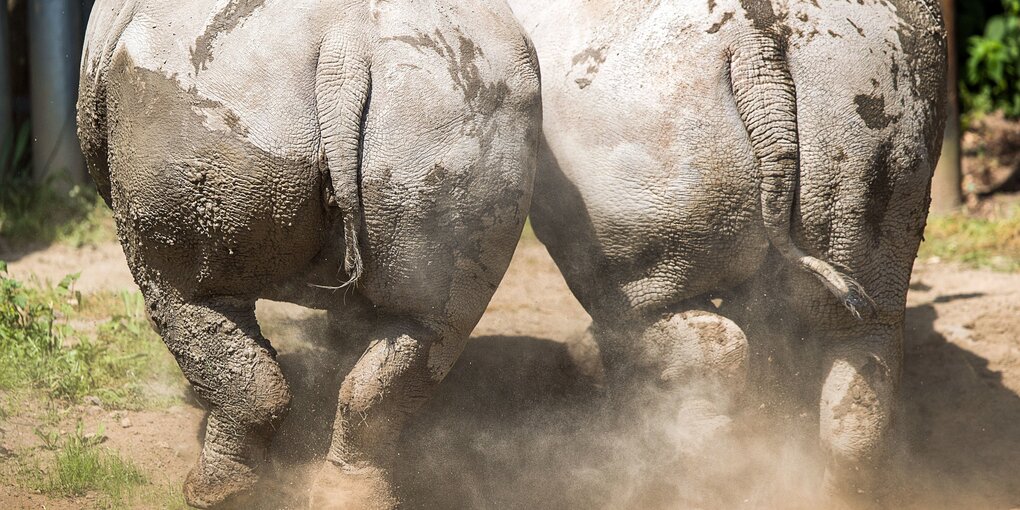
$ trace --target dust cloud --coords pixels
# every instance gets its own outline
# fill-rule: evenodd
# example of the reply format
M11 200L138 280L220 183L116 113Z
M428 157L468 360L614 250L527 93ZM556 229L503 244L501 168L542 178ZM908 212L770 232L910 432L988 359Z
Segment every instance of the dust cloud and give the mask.
M711 388L667 388L651 382L610 389L600 380L583 373L597 361L598 352L580 336L563 342L529 337L489 336L473 339L435 397L410 422L392 472L405 508L466 509L543 508L815 508L822 470L810 439L817 435L807 414L738 402L707 402L704 396L724 393ZM327 448L339 384L360 353L356 346L340 352L315 340L355 334L330 328L323 314L275 304L270 318L262 321L281 354L279 358L294 392L293 410L276 435L271 452L272 469L261 502L264 508L301 508L307 500L307 486ZM751 412L735 413L732 420L717 411L750 408Z
M391 471L405 508L414 509L651 509L736 508L786 509L830 507L819 495L824 466L817 438L818 372L811 370L811 342L763 342L754 330L750 388L736 401L706 403L698 399L716 393L712 387L664 388L655 383L611 390L590 373L597 354L580 334L588 320L573 300L541 245L524 243L488 313L453 370L421 412L410 420ZM985 362L934 328L940 314L977 316L984 303L918 293L907 317L903 387L883 472L887 491L858 501L875 508L947 509L952 508L1016 508L1020 502L1020 399ZM295 395L290 415L280 428L271 449L271 470L258 499L261 508L306 508L308 485L328 446L339 384L363 348L355 344L337 350L358 334L355 330L330 328L323 314L283 304L260 305L260 319L267 337L273 341ZM1016 319L1004 308L996 319L1013 325ZM732 421L721 418L712 408L733 410Z
M418 423L407 434L411 460L400 473L414 508L813 508L822 472L810 447L810 424L805 415L769 416L760 408L728 418L718 411L745 408L746 402L708 402L704 396L725 394L711 387L668 388L648 381L610 389L578 375L576 368L589 360L578 360L570 353L591 352L548 341L520 338L492 337L477 340L466 355L467 369L458 372ZM477 384L482 377L489 379L483 386ZM505 368L508 359L516 363Z

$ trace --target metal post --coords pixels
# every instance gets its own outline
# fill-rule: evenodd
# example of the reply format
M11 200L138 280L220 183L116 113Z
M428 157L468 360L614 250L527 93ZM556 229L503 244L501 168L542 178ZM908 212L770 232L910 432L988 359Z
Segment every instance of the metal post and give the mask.
M81 37L83 40L89 18L93 8L95 1L93 0L81 0L81 21L80 25L81 29Z
M10 48L9 14L6 1L0 4L0 180L12 170L8 168L14 147L14 133L12 103Z
M79 0L29 0L29 57L31 96L31 115L33 139L33 176L38 183L52 179L51 183L59 188L66 188L85 181L84 165L76 130L76 104L82 40L80 27L81 21L81 4Z
M954 0L942 0L943 13L946 26L948 50L947 97L947 123L941 156L933 178L931 211L935 213L951 212L962 204L961 181L962 183L960 132L960 116L958 98L958 71L956 46Z

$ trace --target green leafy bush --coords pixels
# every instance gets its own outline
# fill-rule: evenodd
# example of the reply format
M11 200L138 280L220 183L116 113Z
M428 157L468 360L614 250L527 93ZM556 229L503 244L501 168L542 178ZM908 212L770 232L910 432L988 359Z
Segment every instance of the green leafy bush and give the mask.
M1001 110L1009 118L1020 118L1020 0L1003 0L1004 13L990 18L986 24L984 34L971 37L968 41L968 55L961 93L965 108L970 116L979 115Z

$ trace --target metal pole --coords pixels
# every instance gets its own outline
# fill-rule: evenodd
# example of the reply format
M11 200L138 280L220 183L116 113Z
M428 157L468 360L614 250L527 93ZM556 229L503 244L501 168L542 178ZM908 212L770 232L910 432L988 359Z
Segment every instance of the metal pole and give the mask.
M1 2L0 7L0 180L11 171L9 165L14 147L14 133L12 103L12 94L11 77L9 15L6 2Z
M30 0L28 5L29 31L29 59L31 94L31 115L33 139L33 174L36 182L50 181L55 186L66 189L72 185L85 182L84 164L76 131L76 103L82 40L80 33L81 5L80 0Z
M82 40L83 40L89 18L95 2L95 0L81 0L81 21L80 25L81 29L80 36Z
M942 0L943 13L946 26L948 50L947 97L947 125L940 159L933 178L931 211L935 213L946 213L958 208L962 204L961 182L962 182L960 132L960 116L958 98L958 72L955 30L955 21L954 0Z

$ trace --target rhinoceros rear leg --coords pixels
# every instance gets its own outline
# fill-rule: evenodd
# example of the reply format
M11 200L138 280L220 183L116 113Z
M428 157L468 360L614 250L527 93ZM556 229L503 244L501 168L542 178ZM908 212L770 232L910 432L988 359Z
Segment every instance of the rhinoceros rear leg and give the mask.
M637 413L646 417L646 423L666 423L675 420L685 435L669 438L680 442L673 444L694 462L698 462L730 437L733 429L732 413L747 384L749 365L748 341L743 331L731 319L700 309L640 319L629 318L612 329L592 325L605 365L609 393L616 403L625 407L638 406L633 411L629 409L623 415Z
M285 416L290 400L289 389L275 357L275 352L261 333L254 314L254 300L221 297L198 302L189 302L161 295L155 298L147 296L152 317L166 344L194 389L209 411L204 445L197 464L189 473L183 489L187 502L194 507L208 508L231 502L248 493L257 481L257 473L275 426Z
M449 370L464 347L468 335L447 331L439 331L412 318L398 317L382 317L370 335L371 340L368 348L342 384L332 441L326 462L313 486L310 508L390 508L397 504L385 472L387 465L395 458L397 442L405 422L430 396Z
M642 341L657 346L662 370L659 377L664 382L681 385L693 385L695 390L708 390L714 395L725 394L724 403L728 404L742 393L748 378L748 343L744 332L732 321L720 315L704 311L695 310L663 317L645 331Z
M647 328L641 338L642 344L649 347L654 346L657 379L679 398L675 402L679 407L679 417L687 426L692 439L685 449L694 454L707 452L706 448L727 436L732 426L731 414L734 404L742 395L747 382L748 372L748 343L744 332L732 321L720 315L704 311L694 310L662 317Z
M845 499L872 501L881 496L877 468L882 463L900 376L902 355L900 325L863 324L846 332L830 335L823 366L827 371L821 394L820 407L820 437L827 459L825 478L826 493L840 500Z
M680 313L668 313L648 320L626 321L624 327L606 328L593 327L606 367L611 384L626 384L634 379L650 376L663 386L682 390L690 394L697 393L726 394L719 400L729 402L742 394L748 378L748 343L744 332L732 321L720 315L700 310L693 310ZM636 337L632 331L641 331Z

